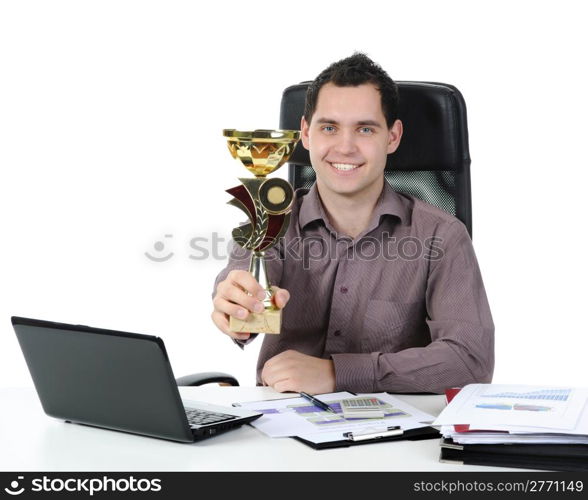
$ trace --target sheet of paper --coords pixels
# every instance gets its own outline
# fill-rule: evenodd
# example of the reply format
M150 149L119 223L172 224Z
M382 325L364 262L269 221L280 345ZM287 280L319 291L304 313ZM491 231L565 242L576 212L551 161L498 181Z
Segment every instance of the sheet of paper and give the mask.
M361 395L375 397L382 401L385 417L381 419L346 419L342 417L339 400L354 397L351 393L341 392L317 396L320 400L325 402L335 409L336 414L319 409L303 398L292 398L275 400L239 403L241 407L263 413L263 416L255 420L250 424L272 437L282 437L301 436L315 442L322 442L343 439L343 432L362 431L369 427L383 427L400 425L404 429L422 427L432 421L435 417L413 407L399 399L384 393ZM319 435L324 435L319 441Z
M558 429L535 427L506 425L498 425L488 424L484 426L486 431L507 431L512 434L535 434L540 432L545 433L551 433L575 435L584 435L588 436L588 400L581 413L576 426L571 429Z
M308 433L314 431L316 426L327 425L331 422L339 422L341 417L315 407L305 399L300 397L262 401L243 402L237 403L239 407L262 413L262 416L250 424L271 437L290 437L302 432ZM327 395L317 396L321 401L328 402L332 400L353 397L349 392L340 392Z
M486 435L462 437L453 437L454 442L461 444L534 444L588 444L588 437L578 436L559 435L549 434L534 434L532 435L508 435L501 437L494 435Z
M435 425L469 424L471 429L496 430L507 430L505 426L519 426L535 432L549 430L576 430L588 398L588 390L584 388L570 388L512 385L486 384L471 384L461 390L433 423Z
M322 443L345 440L342 430L338 431L329 431L317 433L304 434L297 436L314 443ZM362 426L358 426L355 432L383 432L386 430L386 426L374 425L370 425L365 422ZM406 420L402 422L402 430L408 430L418 428L420 428L427 425L413 420Z

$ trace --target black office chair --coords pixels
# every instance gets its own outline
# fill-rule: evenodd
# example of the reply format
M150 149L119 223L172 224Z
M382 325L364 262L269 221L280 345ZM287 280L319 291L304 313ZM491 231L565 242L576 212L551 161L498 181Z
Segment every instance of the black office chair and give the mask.
M466 106L463 98L458 89L451 85L440 83L399 81L399 117L404 125L403 136L398 150L388 158L384 177L395 190L415 196L454 215L464 223L471 237L472 229L470 170ZM280 118L280 128L298 130L303 113L306 90L310 82L303 82L285 89L282 96ZM315 173L311 166L308 151L299 143L291 157L288 166L289 181L295 189L311 187L315 180ZM212 382L218 382L231 385L239 385L235 378L225 373L210 372L191 375L177 379L178 385L200 385Z
M438 207L454 215L462 221L472 236L470 169L466 108L462 95L454 86L440 83L399 81L399 117L404 125L403 137L397 151L388 157L385 173L385 177L394 190L412 195ZM304 82L287 88L284 92L281 104L280 129L299 129L304 108L305 94L310 82ZM310 188L316 179L310 163L309 152L299 143L289 161L289 181L296 188Z

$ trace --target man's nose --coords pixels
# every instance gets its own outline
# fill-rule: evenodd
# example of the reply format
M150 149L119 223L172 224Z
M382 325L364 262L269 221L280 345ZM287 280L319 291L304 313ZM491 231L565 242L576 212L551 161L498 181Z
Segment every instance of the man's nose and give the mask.
M338 140L336 146L336 151L344 155L349 155L355 153L357 149L357 145L355 141L355 137L352 131L342 131L338 136Z

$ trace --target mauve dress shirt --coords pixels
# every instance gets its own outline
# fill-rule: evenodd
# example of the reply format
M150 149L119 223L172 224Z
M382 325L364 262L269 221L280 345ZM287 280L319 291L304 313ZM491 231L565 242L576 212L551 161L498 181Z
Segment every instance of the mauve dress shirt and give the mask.
M267 252L266 268L270 282L290 292L290 299L283 311L281 334L265 334L257 363L257 382L261 385L261 371L266 361L287 349L334 361L336 391L372 392L385 391L396 393L417 392L443 393L447 388L491 381L494 365L494 326L482 279L470 237L463 223L453 216L416 198L396 192L385 182L368 227L354 239L336 232L325 213L316 185L309 190L296 190L290 225L281 243ZM234 269L248 269L250 253L233 243L227 267L217 277L214 288ZM253 339L247 341L238 343L242 347Z

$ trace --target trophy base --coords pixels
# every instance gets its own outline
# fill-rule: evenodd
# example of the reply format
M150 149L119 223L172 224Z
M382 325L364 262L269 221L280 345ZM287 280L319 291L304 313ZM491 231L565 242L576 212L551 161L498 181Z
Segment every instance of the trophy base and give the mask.
M279 334L281 325L281 310L277 309L268 309L261 313L250 313L246 320L242 320L231 316L229 322L229 327L231 331L236 332L264 333L267 334Z

